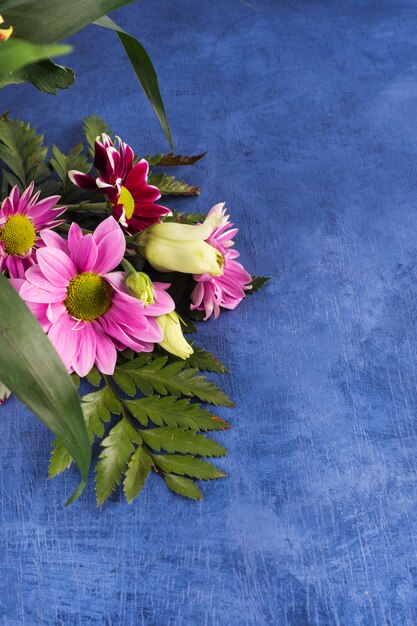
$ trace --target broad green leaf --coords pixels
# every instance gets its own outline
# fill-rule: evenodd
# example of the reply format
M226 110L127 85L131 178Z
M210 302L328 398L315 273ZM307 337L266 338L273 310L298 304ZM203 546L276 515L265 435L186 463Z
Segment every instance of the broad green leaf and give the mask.
M165 425L173 427L178 427L187 428L198 431L213 431L224 430L230 428L230 424L206 410L201 408L199 404L192 404L190 400L185 398L180 400L171 396L161 397L157 395L125 401L126 406L134 417L144 426L148 426L148 420L159 426Z
M68 37L82 29L109 12L128 4L134 0L73 0L66 2L59 0L28 0L24 2L13 0L2 0L1 7L1 12L7 24L12 24L14 28L13 36L22 38L32 42L43 43L54 43Z
M203 495L201 491L197 485L190 479L183 476L179 476L174 474L164 474L164 479L166 484L170 490L177 494L193 499L203 500Z
M149 474L153 465L152 458L142 445L139 445L133 454L127 468L123 485L123 489L128 503L131 503L137 496L141 490Z
M49 45L34 43L13 37L7 41L2 42L0 58L0 82L2 85L7 84L10 74L19 70L28 64L52 57L68 54L72 51L72 47L68 45Z
M80 488L74 496L79 495L87 478L91 457L91 449L77 391L60 358L35 318L6 278L0 273L0 379L62 442L78 466L83 479Z
M9 178L7 170L3 170L3 176L7 179L10 184L17 179L20 189L26 188L33 179L37 183L42 180L49 174L49 170L44 161L47 155L48 149L43 143L43 135L37 134L35 130L27 123L9 118L6 114L0 118L0 161L10 169L14 176L13 178Z
M96 491L97 501L100 506L107 499L120 483L128 465L129 459L134 449L134 443L141 444L141 439L135 430L126 419L122 418L109 432L108 436L101 443L102 448L96 468Z
M83 128L84 132L87 142L90 153L93 157L95 151L94 147L96 138L104 133L108 134L112 137L112 134L106 122L99 117L99 116L94 114L83 119Z
M142 44L136 39L121 29L109 18L106 16L95 21L97 25L116 31L119 38L130 60L137 77L159 121L171 148L173 148L173 142L161 95L156 72L150 58Z
M252 276L252 283L250 289L246 290L246 295L251 295L261 289L271 278L269 277Z
M164 427L158 427L141 431L141 436L147 445L158 452L162 449L168 452L177 452L210 457L217 457L224 456L228 453L219 443L193 431L180 428Z
M134 359L116 368L115 378L117 382L117 376L121 373L129 377L134 384L146 395L151 395L154 391L159 394L178 396L183 395L193 397L197 397L203 401L218 405L233 407L233 402L223 391L203 376L199 375L197 370L193 368L185 368L185 362L175 362L167 365L167 357L160 357L143 366L141 361Z
M191 476L191 477L205 480L221 478L226 476L226 474L207 461L203 461L192 456L186 455L162 454L164 455L153 455L153 460L160 469L165 472Z
M162 195L196 196L200 194L200 188L197 186L191 186L181 180L177 179L173 176L169 176L163 173L159 173L149 177L148 183L157 187Z

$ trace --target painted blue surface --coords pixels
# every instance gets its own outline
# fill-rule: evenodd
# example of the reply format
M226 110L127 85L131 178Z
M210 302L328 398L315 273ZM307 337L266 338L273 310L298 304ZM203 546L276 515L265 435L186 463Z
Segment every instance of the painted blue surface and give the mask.
M76 483L75 471L48 483L46 477L51 435L13 399L1 411L0 618L3 625L247 626L393 626L417 624L417 391L416 387L417 321L417 5L410 1L349 2L256 0L201 3L193 0L136 3L116 14L117 21L144 41L157 67L178 153L210 152L201 164L183 173L203 188L200 198L182 203L188 210L206 210L217 201L226 200L241 229L239 244L243 260L253 272L276 277L266 291L204 328L204 343L233 369L223 382L239 408L220 412L235 428L218 436L231 455L219 462L230 478L203 485L206 501L195 504L173 495L153 476L137 502L130 507L118 496L98 511L91 482L79 503L64 511L63 502ZM94 112L107 119L111 127L145 154L166 149L164 139L116 42L93 27L73 39L77 49L71 60L78 72L78 85L55 99L20 85L0 92L1 108L36 123L50 141L68 147L80 138L80 118Z

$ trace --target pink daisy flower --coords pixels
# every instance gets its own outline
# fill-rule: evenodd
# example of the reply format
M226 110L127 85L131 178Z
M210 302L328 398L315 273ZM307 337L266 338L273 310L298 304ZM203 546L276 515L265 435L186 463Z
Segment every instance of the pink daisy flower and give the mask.
M206 241L223 255L224 262L223 273L219 276L208 274L192 275L197 284L191 294L191 310L197 309L206 313L204 319L206 320L213 314L216 319L220 313L220 308L235 309L245 296L245 291L249 289L253 278L236 259L241 255L235 250L230 249L234 244L233 238L238 231L229 220L224 203L219 203L210 210L209 215L214 214L222 219L222 223L213 230L210 236Z
M93 234L84 235L76 222L71 225L67 241L53 231L43 231L42 236L45 246L37 251L38 265L31 267L26 273L24 281L14 281L15 286L44 329L69 371L85 376L95 364L102 373L110 375L114 372L118 350L130 348L137 352L153 350L154 344L163 340L163 333L154 317L173 311L175 304L166 291L169 285L155 283L155 303L146 307L142 301L129 295L124 283L125 272L111 272L121 261L125 251L125 236L113 217L109 217L98 226Z
M101 140L97 137L95 144L94 164L99 173L98 177L94 178L90 175L74 170L69 172L70 179L77 186L84 189L92 189L106 194L113 206L113 215L128 232L133 233L141 231L153 224L160 222L160 217L173 214L168 208L154 203L161 197L159 189L147 183L149 168L148 163L144 158L134 165L134 152L130 146L117 137L118 147L116 148L108 135L103 134Z
M21 195L18 186L14 186L9 195L2 203L0 209L0 270L3 274L7 269L11 278L22 278L29 267L35 263L35 251L38 245L43 243L39 237L43 229L50 229L63 222L55 219L65 211L66 207L55 207L61 196L51 196L38 201L40 192L33 194L34 185L33 181Z

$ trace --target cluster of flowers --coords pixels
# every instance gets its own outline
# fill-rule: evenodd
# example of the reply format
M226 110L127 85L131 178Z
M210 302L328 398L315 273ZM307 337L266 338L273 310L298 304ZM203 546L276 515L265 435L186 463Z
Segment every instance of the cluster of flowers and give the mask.
M192 275L195 285L191 295L190 308L205 312L206 321L212 314L217 318L221 308L233 309L240 303L251 283L251 277L237 260L239 253L233 249L233 238L238 231L230 222L223 203L215 205L201 224L193 225L164 221L172 212L156 202L160 197L159 190L148 183L148 163L143 159L135 163L133 150L118 138L116 145L106 134L96 140L94 161L97 177L74 171L69 174L72 182L79 187L101 192L106 195L112 215L99 223L94 232L84 233L77 223L71 223L66 240L53 229L61 225L66 207L57 206L60 196L48 197L40 200L32 182L22 194L16 186L0 206L0 271L6 273L45 331L69 371L84 377L94 365L104 374L113 374L116 364L117 352L129 348L137 352L151 352L156 344L185 359L194 351L182 335L180 319L175 310L175 304L168 292L170 284L152 281L146 273L136 271L125 257L126 251L126 235L154 269L165 272L180 272ZM115 271L121 265L124 271Z

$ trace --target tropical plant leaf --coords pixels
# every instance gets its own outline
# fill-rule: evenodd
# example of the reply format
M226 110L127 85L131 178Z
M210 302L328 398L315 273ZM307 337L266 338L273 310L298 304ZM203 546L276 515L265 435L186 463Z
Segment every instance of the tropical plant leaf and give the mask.
M74 0L70 2L62 2L62 0L27 0L23 2L12 0L2 0L1 12L7 23L12 24L14 28L13 37L19 37L35 43L54 43L66 38L82 29L109 12L128 4L134 0Z
M150 156L145 157L151 166L159 166L163 167L176 166L186 166L194 164L204 157L208 153L206 152L192 156L176 155L172 152L167 154L161 154Z
M162 449L168 452L178 452L188 454L211 457L217 457L224 456L228 453L220 444L202 435L188 429L167 427L158 427L145 430L141 430L141 436L147 445L158 452Z
M83 119L83 128L89 151L92 156L94 156L94 151L95 141L97 137L104 133L109 134L107 135L112 136L112 134L107 123L98 116L94 114Z
M203 500L203 495L201 491L197 485L190 479L183 476L179 476L174 474L164 474L164 479L166 484L170 490L177 494L196 500Z
M9 118L6 114L0 118L0 161L10 169L15 178L7 180L11 182L16 180L21 190L29 185L33 179L36 183L42 180L49 175L49 169L44 162L48 151L47 147L43 145L43 135L37 134L35 130L27 123ZM3 169L3 177L7 176L6 171Z
M177 427L188 428L197 431L215 431L224 430L230 428L230 424L202 408L199 404L191 403L190 399L184 398L180 400L171 396L162 397L156 395L148 397L141 398L124 402L131 413L143 426L147 426L150 421L159 426L165 425L173 427Z
M119 385L118 378L121 374L128 378L146 395L151 395L154 391L159 394L177 396L184 395L192 397L197 397L203 401L218 405L233 407L233 402L224 392L203 376L198 375L198 371L193 368L185 368L184 362L176 362L167 364L167 357L160 357L145 365L142 360L135 359L117 367L115 374L115 380Z
M259 290L270 280L271 280L271 277L252 276L252 281L251 288L246 291L246 295L251 295Z
M2 43L0 58L0 83L3 85L8 84L11 73L17 72L26 65L53 57L67 54L72 51L72 46L66 45L53 45L37 44L14 37L9 40ZM14 82L12 77L10 82Z
M157 75L155 69L149 56L142 44L136 39L117 26L108 16L104 17L95 21L97 25L116 31L119 38L132 65L138 79L151 105L168 141L171 148L173 148L173 141L159 87Z
M127 468L123 485L123 489L128 503L131 503L137 496L141 490L150 472L153 465L153 462L152 458L143 446L139 445L133 454Z
M123 476L128 466L129 459L134 449L134 443L140 444L141 440L138 434L126 419L122 418L109 432L108 436L101 443L102 448L96 468L96 493L98 505L101 505L111 494L121 482Z
M163 173L151 175L148 180L149 184L156 186L162 195L196 196L200 194L200 188L197 186L191 186L181 180L177 179L173 176L169 176Z
M85 484L91 459L91 449L77 391L60 358L35 318L6 278L0 273L0 379L63 443L80 470L83 481L68 503L80 495Z
M206 480L221 478L226 476L226 474L207 461L201 460L189 455L162 454L164 455L152 455L152 457L157 466L164 472L190 476L194 478Z

